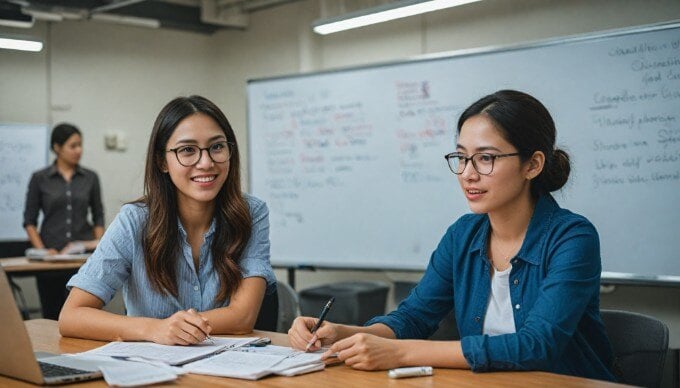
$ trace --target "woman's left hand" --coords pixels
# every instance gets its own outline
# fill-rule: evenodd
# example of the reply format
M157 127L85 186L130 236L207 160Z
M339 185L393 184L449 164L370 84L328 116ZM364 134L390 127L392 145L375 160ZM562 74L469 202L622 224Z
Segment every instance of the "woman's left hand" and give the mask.
M324 353L323 358L328 358L335 353L337 353L337 357L347 365L353 368L361 370L382 370L400 367L404 344L397 340L384 338L370 334L360 333L334 343L326 353Z

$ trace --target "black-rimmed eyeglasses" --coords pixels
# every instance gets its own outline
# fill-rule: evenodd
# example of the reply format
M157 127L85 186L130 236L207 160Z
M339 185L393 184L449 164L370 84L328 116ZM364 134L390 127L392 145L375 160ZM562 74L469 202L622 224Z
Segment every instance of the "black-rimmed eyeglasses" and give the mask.
M209 158L215 163L225 163L230 157L232 152L230 151L234 144L227 142L218 142L204 148L199 147L196 145L185 145L168 150L165 152L174 152L178 161L182 166L189 167L193 166L199 163L203 153L203 151L207 151Z
M488 175L492 173L495 159L500 158L521 155L518 153L496 154L486 153L476 153L468 157L464 154L459 152L454 152L444 156L451 171L455 174L459 175L463 173L466 167L467 162L471 160L474 168L480 175Z

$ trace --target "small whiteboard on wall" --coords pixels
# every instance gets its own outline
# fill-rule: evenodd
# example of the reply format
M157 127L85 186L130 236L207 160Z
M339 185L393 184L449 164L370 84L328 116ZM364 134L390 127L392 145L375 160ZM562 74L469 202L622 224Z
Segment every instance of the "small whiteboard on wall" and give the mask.
M680 275L680 26L678 22L500 48L471 50L431 58L318 73L249 81L248 88L249 159L251 192L268 203L270 210L272 263L279 265L383 269L424 269L446 228L469 210L456 178L448 169L443 156L455 149L455 127L462 110L481 97L500 89L517 89L533 95L545 104L555 119L559 146L572 155L572 173L566 187L555 195L561 206L588 217L600 232L603 271L647 276Z
M47 166L49 149L48 144L48 127L43 125L7 124L0 123L0 241L9 241L26 240L27 236L23 226L23 214L27 189L32 173Z

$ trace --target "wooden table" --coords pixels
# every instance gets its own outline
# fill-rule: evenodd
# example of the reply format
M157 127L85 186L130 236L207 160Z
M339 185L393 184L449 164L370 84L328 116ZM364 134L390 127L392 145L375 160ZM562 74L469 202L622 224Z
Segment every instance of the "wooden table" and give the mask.
M47 271L77 270L79 268L85 263L86 259L76 260L47 262L43 261L32 261L25 257L16 257L12 258L4 258L0 259L0 264L6 272L11 275L34 276L35 274Z
M216 387L287 387L304 388L360 387L364 388L379 387L481 387L498 386L523 388L527 386L592 387L614 387L620 385L599 381L542 372L499 372L475 374L468 370L435 369L434 376L402 379L389 379L385 371L366 372L354 370L341 364L328 367L323 371L292 377L270 376L257 381L253 381L189 374L182 376L172 384L157 386ZM58 333L57 321L41 320L25 321L35 351L58 353L71 353L85 351L103 345L104 342L61 337ZM289 345L286 334L257 331L246 336L269 336L273 343L279 345ZM0 376L0 387L27 387L32 385L20 381ZM73 385L79 387L102 387L106 385L102 379Z

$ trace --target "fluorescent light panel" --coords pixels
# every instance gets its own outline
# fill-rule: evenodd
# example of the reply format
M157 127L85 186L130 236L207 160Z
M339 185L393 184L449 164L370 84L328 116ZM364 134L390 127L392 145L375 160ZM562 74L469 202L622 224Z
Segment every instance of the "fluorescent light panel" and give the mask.
M41 51L43 47L43 43L38 41L24 40L18 39L0 38L0 48L5 49L9 49L25 51L37 52Z
M313 28L316 33L323 35L392 20L425 13L466 4L476 2L481 0L428 0L424 1L420 0L402 1L353 13L337 18L318 21L314 23Z

